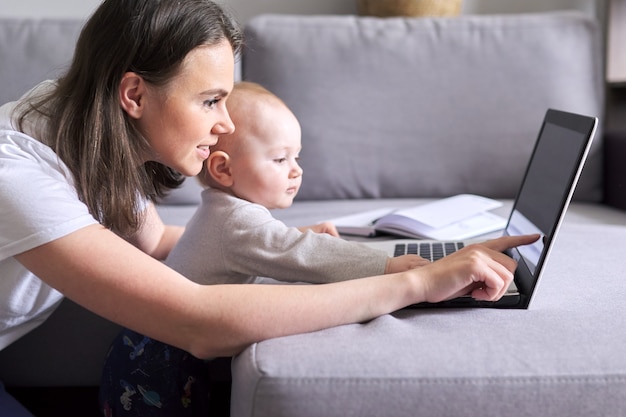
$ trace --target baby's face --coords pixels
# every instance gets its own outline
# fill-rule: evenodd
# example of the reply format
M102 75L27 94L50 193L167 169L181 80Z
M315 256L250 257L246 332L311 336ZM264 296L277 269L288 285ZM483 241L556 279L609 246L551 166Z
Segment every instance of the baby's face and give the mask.
M239 197L264 206L269 209L290 207L300 187L302 179L302 170L298 163L299 155L301 148L301 133L298 121L290 111L284 109L280 111L273 110L271 120L261 121L251 129L242 129L247 133L240 138L232 140L242 140L231 160L231 169L233 181L232 192Z

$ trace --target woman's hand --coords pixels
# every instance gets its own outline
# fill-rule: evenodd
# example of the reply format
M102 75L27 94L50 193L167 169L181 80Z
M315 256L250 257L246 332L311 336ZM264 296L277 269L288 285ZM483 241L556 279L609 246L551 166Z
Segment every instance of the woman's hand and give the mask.
M423 300L429 302L437 302L450 299L469 294L477 300L496 301L502 297L513 280L517 262L502 252L506 249L535 242L540 236L536 235L512 236L506 236L481 243L469 245L455 253L449 255L418 270L424 285L423 292Z

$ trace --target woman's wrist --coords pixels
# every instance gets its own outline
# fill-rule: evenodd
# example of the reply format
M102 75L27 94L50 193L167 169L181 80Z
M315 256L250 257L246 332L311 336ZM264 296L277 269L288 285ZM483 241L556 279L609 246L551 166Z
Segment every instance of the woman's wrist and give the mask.
M406 305L415 304L426 300L426 294L425 281L420 270L423 268L417 268L408 270L402 273L403 277L406 282Z

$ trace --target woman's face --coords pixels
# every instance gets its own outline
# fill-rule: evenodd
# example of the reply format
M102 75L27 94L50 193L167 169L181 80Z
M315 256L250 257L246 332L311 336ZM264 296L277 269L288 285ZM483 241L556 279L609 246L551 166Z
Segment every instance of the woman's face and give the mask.
M234 77L234 54L231 46L226 40L216 45L198 47L191 51L185 59L179 74L164 87L147 86L143 104L143 111L137 121L139 129L151 146L151 151L146 160L157 161L187 176L193 176L200 172L203 162L209 155L209 147L217 142L218 136L233 133L234 127L226 108L225 101L233 87Z

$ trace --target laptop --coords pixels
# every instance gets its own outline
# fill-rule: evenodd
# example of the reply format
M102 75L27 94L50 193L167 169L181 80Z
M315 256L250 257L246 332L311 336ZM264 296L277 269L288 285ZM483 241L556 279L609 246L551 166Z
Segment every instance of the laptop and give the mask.
M493 302L475 300L469 295L438 303L421 303L410 306L414 308L429 307L463 307L528 308L533 300L537 285L548 259L559 229L571 199L588 153L598 124L597 118L552 109L548 109L546 113L537 139L506 225L502 235L515 235L539 233L542 237L533 244L510 249L506 253L518 262L513 282L507 292L500 300ZM429 248L435 250L433 261L463 247L467 242L438 242L422 240L397 239L364 243L370 246L385 250L392 256L403 255L405 250L429 258L428 254L423 250ZM420 244L427 248L420 249Z

